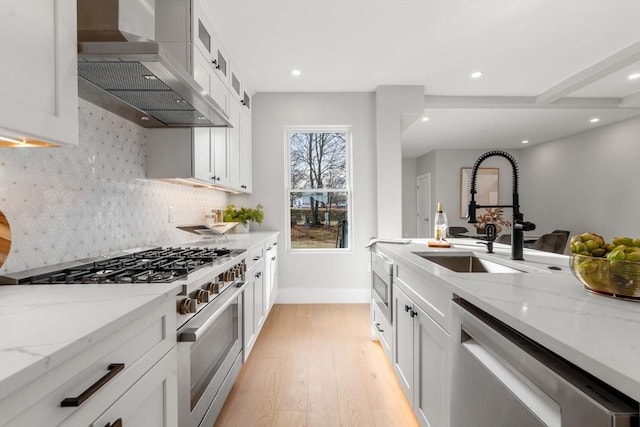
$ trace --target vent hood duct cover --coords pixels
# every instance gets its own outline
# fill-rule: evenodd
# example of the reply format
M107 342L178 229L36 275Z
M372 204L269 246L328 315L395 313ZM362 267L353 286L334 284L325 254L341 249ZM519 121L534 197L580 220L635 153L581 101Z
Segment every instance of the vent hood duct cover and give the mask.
M122 0L78 0L78 57L79 95L89 101L144 127L233 127L225 112L211 97L187 72L185 67L181 64L159 43L122 30L128 23L122 20L129 17L122 11L138 3L130 0L121 5ZM152 29L154 25L152 15L139 23Z

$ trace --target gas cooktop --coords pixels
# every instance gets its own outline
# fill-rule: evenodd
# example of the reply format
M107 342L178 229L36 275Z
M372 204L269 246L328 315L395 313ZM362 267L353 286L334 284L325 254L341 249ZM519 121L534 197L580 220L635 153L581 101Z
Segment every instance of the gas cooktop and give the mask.
M57 270L54 265L45 272L39 269L1 277L1 283L6 284L95 284L132 283L169 283L184 278L190 273L201 268L212 265L217 260L230 254L231 250L224 248L213 248L191 247L187 248L173 247L164 248L160 247L127 254L66 267L61 265Z

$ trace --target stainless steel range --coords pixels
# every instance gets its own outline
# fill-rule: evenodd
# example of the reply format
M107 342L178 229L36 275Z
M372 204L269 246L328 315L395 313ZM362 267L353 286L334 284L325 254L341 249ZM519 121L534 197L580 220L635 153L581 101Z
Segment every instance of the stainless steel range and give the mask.
M128 284L132 285L170 283L183 286L176 299L177 320L179 421L180 426L212 425L218 414L241 367L243 318L242 295L245 286L244 275L246 271L245 250L235 250L196 246L183 247L158 247L126 251L49 267L15 273L0 277L0 284L65 285L101 285Z

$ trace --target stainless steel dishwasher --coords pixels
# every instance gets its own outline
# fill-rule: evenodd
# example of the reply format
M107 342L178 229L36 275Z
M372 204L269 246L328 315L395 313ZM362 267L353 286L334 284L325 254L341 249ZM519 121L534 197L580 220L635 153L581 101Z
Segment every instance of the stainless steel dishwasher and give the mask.
M622 394L591 375L546 349L464 300L456 299L453 304L453 321L452 336L454 344L452 351L451 418L451 427L530 427L547 426L578 427L639 427L639 403Z

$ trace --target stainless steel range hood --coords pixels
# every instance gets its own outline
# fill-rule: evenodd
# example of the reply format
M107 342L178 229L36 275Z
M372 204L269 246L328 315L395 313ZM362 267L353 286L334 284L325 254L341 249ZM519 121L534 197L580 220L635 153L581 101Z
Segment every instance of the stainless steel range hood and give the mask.
M89 101L144 127L234 127L223 110L204 89L199 86L186 70L161 44L148 38L154 36L154 0L78 0L78 60L79 96ZM147 33L141 36L125 30L132 28Z

